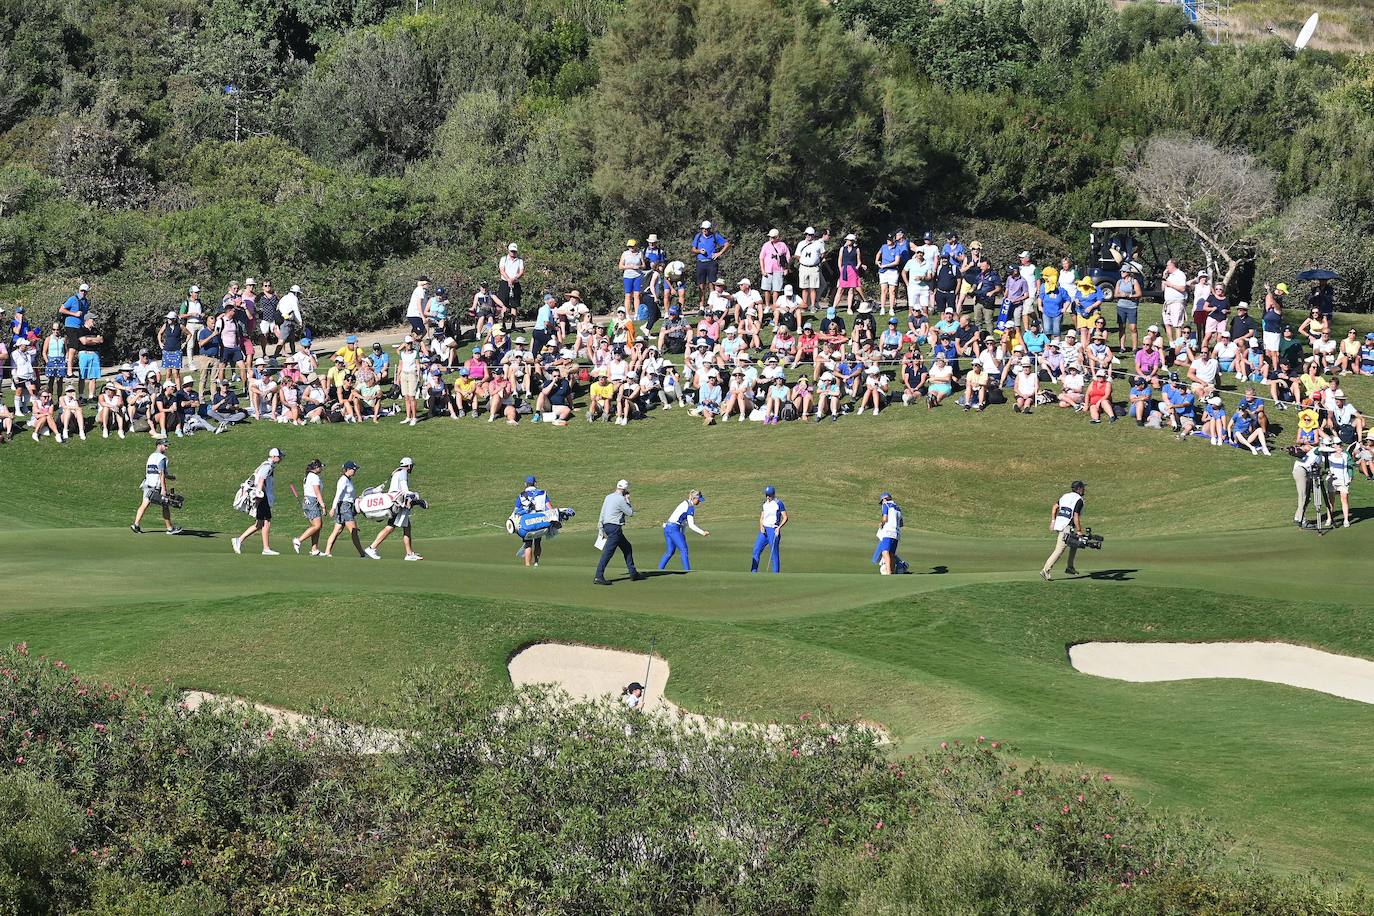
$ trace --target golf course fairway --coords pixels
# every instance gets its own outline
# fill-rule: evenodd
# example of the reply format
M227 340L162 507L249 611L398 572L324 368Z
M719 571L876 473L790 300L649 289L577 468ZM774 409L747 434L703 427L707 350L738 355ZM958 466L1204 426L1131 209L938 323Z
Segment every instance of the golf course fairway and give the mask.
M1211 818L1277 869L1314 867L1370 877L1374 824L1366 815L1374 789L1374 706L1294 687L1233 679L1132 683L1080 674L1069 664L1068 646L1089 641L1276 641L1374 660L1368 558L1374 545L1374 485L1357 478L1352 492L1353 526L1321 537L1294 528L1291 463L1119 423L1091 427L1082 416L1046 408L1030 416L897 406L878 417L846 417L841 423L735 424L709 429L678 410L623 428L602 424L504 426L466 419L340 427L257 425L171 442L169 468L186 500L179 537L129 531L150 439L5 445L0 460L13 497L0 512L0 638L64 660L89 677L162 681L301 710L328 698L384 694L418 666L473 663L499 682L513 653L534 642L566 642L658 653L672 664L667 697L689 712L755 721L792 720L805 709L883 725L899 754L955 739L995 738L1030 758L1099 768L1147 804ZM327 495L344 460L358 461L360 488L384 482L403 454L415 458L411 483L432 505L414 517L419 563L402 563L399 535L383 544L381 562L360 560L344 538L330 560L294 555L289 539L305 525L288 485L300 486L307 460L322 458ZM617 557L612 588L593 586L595 524L600 501L625 476L637 511L627 529L641 570L654 571L664 543L659 525L693 486L708 495L697 516L710 538L689 534L693 572L684 575L676 558L665 573L631 583ZM535 473L556 504L579 511L534 570L514 558L518 542L501 528L526 475ZM1041 581L1051 505L1076 477L1087 482L1085 522L1107 538L1104 550L1079 553L1078 576ZM249 522L230 507L234 490L273 446L282 448L271 558L253 540L236 556L228 540ZM781 575L748 573L763 485L774 484L791 517L783 538ZM890 489L906 514L902 552L914 574L881 578L870 561L880 492ZM366 544L379 525L362 524Z

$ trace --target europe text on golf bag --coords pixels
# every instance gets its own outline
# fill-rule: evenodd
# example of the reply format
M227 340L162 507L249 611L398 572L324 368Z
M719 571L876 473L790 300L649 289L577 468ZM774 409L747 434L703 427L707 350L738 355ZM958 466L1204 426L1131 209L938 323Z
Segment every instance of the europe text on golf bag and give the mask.
M550 508L543 510L536 510L525 512L517 510L512 513L506 523L506 531L524 540L537 540L546 537L555 537L561 530L563 522L575 516L574 510L567 508Z

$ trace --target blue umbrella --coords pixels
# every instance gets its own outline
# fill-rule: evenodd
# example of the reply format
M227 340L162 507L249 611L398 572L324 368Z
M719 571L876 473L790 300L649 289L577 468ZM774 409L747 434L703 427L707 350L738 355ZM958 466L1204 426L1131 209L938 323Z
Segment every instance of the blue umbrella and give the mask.
M1324 268L1316 268L1303 271L1298 274L1296 279L1301 282L1306 281L1330 280L1339 279L1340 275L1336 272L1332 270Z

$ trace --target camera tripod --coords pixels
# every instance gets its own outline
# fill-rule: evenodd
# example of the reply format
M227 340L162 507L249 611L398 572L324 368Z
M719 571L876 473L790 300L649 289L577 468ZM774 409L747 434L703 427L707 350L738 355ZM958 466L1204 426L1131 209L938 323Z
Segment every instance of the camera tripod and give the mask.
M1311 530L1322 536L1334 527L1334 496L1327 473L1323 468L1320 472L1308 473L1306 502L1312 506L1316 513L1315 523L1309 527L1304 516L1301 527L1305 530ZM1325 515L1325 524L1322 523Z

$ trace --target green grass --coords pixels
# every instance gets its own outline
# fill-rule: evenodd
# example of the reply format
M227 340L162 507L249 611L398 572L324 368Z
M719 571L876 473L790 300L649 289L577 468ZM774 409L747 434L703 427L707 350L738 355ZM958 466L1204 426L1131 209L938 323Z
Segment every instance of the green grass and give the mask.
M653 640L674 667L668 695L689 709L752 719L785 719L817 706L887 725L902 751L984 734L1007 740L1030 756L1103 768L1149 803L1210 815L1280 869L1316 865L1370 876L1374 829L1360 813L1374 786L1374 707L1288 687L1230 681L1130 684L1079 675L1068 665L1066 646L1089 639L1281 639L1374 658L1367 566L1374 525L1362 523L1322 539L1292 529L1289 462L1186 442L1132 425L1089 426L1082 416L1041 409L1034 417L903 408L823 426L735 424L705 431L678 410L626 429L442 422L324 429L259 426L172 442L172 470L189 501L178 521L213 536L172 538L127 532L148 441L13 445L0 452L12 497L0 511L0 640L25 641L93 676L174 682L299 707L389 693L406 672L424 664L472 663L500 682L508 656L533 640L564 640L645 650ZM234 489L270 445L284 447L276 547L303 526L287 488L317 454L332 470L349 457L362 463L361 483L380 483L402 453L417 459L413 483L435 506L415 522L424 564L398 563L399 544L386 544L387 561L232 555L226 537L247 525L228 505ZM592 521L601 498L620 475L631 479L639 515L629 529L645 569L663 548L658 523L691 486L708 492L700 519L713 536L691 540L695 573L593 587ZM1035 574L1048 548L1048 506L1075 476L1088 480L1088 522L1108 537L1106 550L1083 557L1078 566L1097 577L1041 583ZM527 472L581 513L533 572L516 565L514 540L497 529ZM746 572L761 486L776 483L791 512L781 577ZM917 575L881 578L869 563L880 490L894 491L909 518L903 551ZM1352 501L1361 520L1372 519L1370 487L1358 481ZM1345 386L1363 404L1369 379Z

